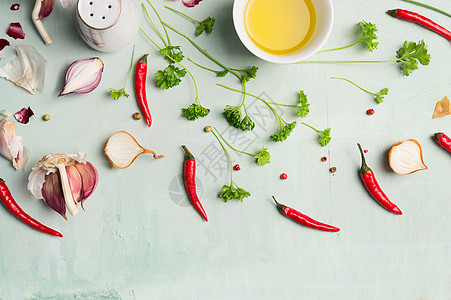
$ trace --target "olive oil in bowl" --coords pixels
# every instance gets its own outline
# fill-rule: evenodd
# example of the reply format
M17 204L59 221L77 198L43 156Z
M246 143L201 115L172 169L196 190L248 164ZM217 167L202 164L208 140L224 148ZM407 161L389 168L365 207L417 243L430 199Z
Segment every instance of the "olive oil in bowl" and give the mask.
M291 54L298 51L308 43L314 33L316 25L316 12L311 0L249 0L246 6L245 13L245 25L247 33L253 42L261 49L271 54L282 55Z

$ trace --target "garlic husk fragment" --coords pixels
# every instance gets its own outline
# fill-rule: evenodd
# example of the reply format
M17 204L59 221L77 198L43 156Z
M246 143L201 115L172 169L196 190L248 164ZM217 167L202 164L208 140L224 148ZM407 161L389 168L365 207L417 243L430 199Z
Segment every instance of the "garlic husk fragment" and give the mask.
M133 136L128 133L124 131L119 131L112 135L109 139L106 145L105 149L105 153L110 161L116 168L123 169L129 167L135 160L139 156L145 153L148 153L153 155L156 160L165 156L162 155L158 156L152 151L140 146Z
M397 144L393 145L389 152L389 162L390 166L395 173L402 175L406 175L411 174L418 171L428 169L424 162L423 163L422 149L420 145L415 139L410 139L405 141L396 143Z
M80 152L76 154L49 154L43 157L38 163L33 166L32 171L29 176L28 188L36 199L42 199L53 209L60 214L67 220L65 215L66 207L73 216L77 215L79 211L76 205L80 202L83 203L94 191L98 182L98 175L97 171L93 165L85 160L86 154Z
M0 154L12 162L13 165L16 170L24 170L30 154L29 148L23 146L22 141L22 137L16 135L14 121L9 121L5 118L0 121Z
M101 59L97 57L94 58L81 60L73 62L69 67L66 72L65 79L65 85L58 97L66 95L72 93L89 93L97 87L101 80L104 65Z
M45 75L47 62L37 51L33 46L29 45L14 46L17 52L17 57L0 68L0 77L4 77L27 90L33 95L36 91L42 91L44 87Z

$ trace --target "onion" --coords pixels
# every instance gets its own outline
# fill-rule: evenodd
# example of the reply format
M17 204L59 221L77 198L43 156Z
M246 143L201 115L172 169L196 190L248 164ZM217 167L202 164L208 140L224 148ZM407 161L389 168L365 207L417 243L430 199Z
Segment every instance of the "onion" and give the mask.
M389 152L389 164L392 170L396 173L402 175L406 175L411 174L418 171L428 169L426 165L424 164L422 154L422 149L420 145L415 139L410 139L405 141L396 143L397 144L393 145Z
M105 149L105 153L112 164L115 168L123 169L129 167L135 160L139 156L143 154L148 153L153 155L156 160L165 156L162 155L158 156L152 151L140 146L133 136L128 133L124 131L119 131L112 135L109 139L106 145Z
M66 95L72 93L88 93L92 91L97 87L101 80L104 65L101 59L97 57L95 58L80 60L73 62L69 67L66 72L65 79L65 85L58 97Z

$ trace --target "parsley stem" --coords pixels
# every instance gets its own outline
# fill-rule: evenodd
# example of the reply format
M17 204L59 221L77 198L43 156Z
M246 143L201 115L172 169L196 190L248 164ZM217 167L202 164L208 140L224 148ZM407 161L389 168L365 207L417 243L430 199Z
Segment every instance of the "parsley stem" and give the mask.
M200 23L199 21L194 19L183 13L170 7L166 6L164 6L165 8L170 10L178 14L183 16L196 23Z
M451 17L451 14L448 13L442 10L426 4L419 2L411 0L401 0L403 1L418 5L435 11L443 14L449 17Z
M133 47L132 56L131 63L131 67L127 78L124 84L124 88L123 86L124 90L128 81L131 76L134 64L134 60L135 44Z
M299 108L301 108L297 105L292 104L294 105L287 104L284 104L272 102L267 102L270 104L274 105L288 107Z
M153 27L157 34L161 39L167 48L167 46L168 46L160 31L157 28L150 17L146 8L144 4L145 3L141 3L142 6L146 14L148 19Z
M190 58L188 58L189 61L195 65L203 69L211 72L216 73L220 72L221 71L216 71L207 67L201 65L197 63Z
M402 60L400 59L393 59L391 60L372 61L341 61L325 60L321 60L303 61L297 62L294 64L309 63L344 63L342 64L351 63L357 63L355 64L362 63L385 63L397 61Z
M164 22L163 21L163 25L183 37L187 40L196 48L214 62L218 65L229 71L235 75L238 79L242 80L241 76L237 72L230 68L226 66L211 55L204 49L187 36L168 24Z
M250 153L248 153L244 151L239 150L230 145L225 138L221 135L219 131L214 127L214 128L217 132L220 137L225 143L228 146L235 151L240 153L248 155L253 157L254 155Z
M323 132L319 130L318 130L315 128L303 122L301 122L302 124L314 130L319 133Z
M161 24L162 25L166 35L167 39L169 45L171 45L170 39L166 28L164 25L162 20L160 16L155 8L151 3L150 0L147 0L147 1L154 11L158 18ZM166 43L165 44L167 47Z
M231 187L234 182L233 181L233 165L231 157L225 146L215 131L217 131L219 135L219 131L214 127L212 128L215 128L211 131L219 142L226 153L228 157L230 164L230 170L231 184L230 183Z
M337 79L346 81L352 84L363 91L366 91L364 92L374 95L374 96L378 95L374 93L369 91L355 83L348 79L340 77L331 77L331 79Z
M341 47L329 49L323 50L316 52L316 54L327 52L339 50L348 48L353 46L359 43L361 40L363 36L363 34L357 41L349 45Z

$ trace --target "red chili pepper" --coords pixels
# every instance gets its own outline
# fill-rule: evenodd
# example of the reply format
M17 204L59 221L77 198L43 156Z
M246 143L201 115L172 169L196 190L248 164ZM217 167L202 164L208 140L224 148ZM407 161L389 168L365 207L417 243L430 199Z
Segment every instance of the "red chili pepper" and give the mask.
M391 212L399 215L403 215L401 211L394 203L392 203L382 190L379 185L372 170L367 166L363 152L362 148L361 148L360 144L357 144L359 148L361 155L362 161L362 165L360 171L360 175L368 191L371 195L378 203Z
M340 229L336 227L319 222L305 215L294 209L279 203L277 201L274 196L272 196L275 202L280 213L281 213L292 220L304 226L323 231L336 232L340 231Z
M139 106L149 128L151 125L152 121L150 112L147 100L146 87L147 65L147 58L148 54L145 54L139 61L136 66L135 79L135 90Z
M27 214L21 209L13 198L10 192L3 179L0 178L0 199L5 206L9 211L23 222L28 225L35 229L48 234L60 237L62 237L62 234L40 223L31 217Z
M393 10L389 10L386 12L390 15L399 19L409 21L423 26L441 35L451 41L451 32L429 19L423 16L413 12L401 9L397 9Z
M444 148L450 152L451 152L451 138L445 134L441 132L437 133L435 133L433 137L435 141L437 141L439 145L440 145Z
M185 152L184 175L185 185L189 198L192 204L201 216L208 222L207 216L203 208L197 195L196 188L195 178L196 166L196 162L194 157L186 147L187 146L181 145Z

